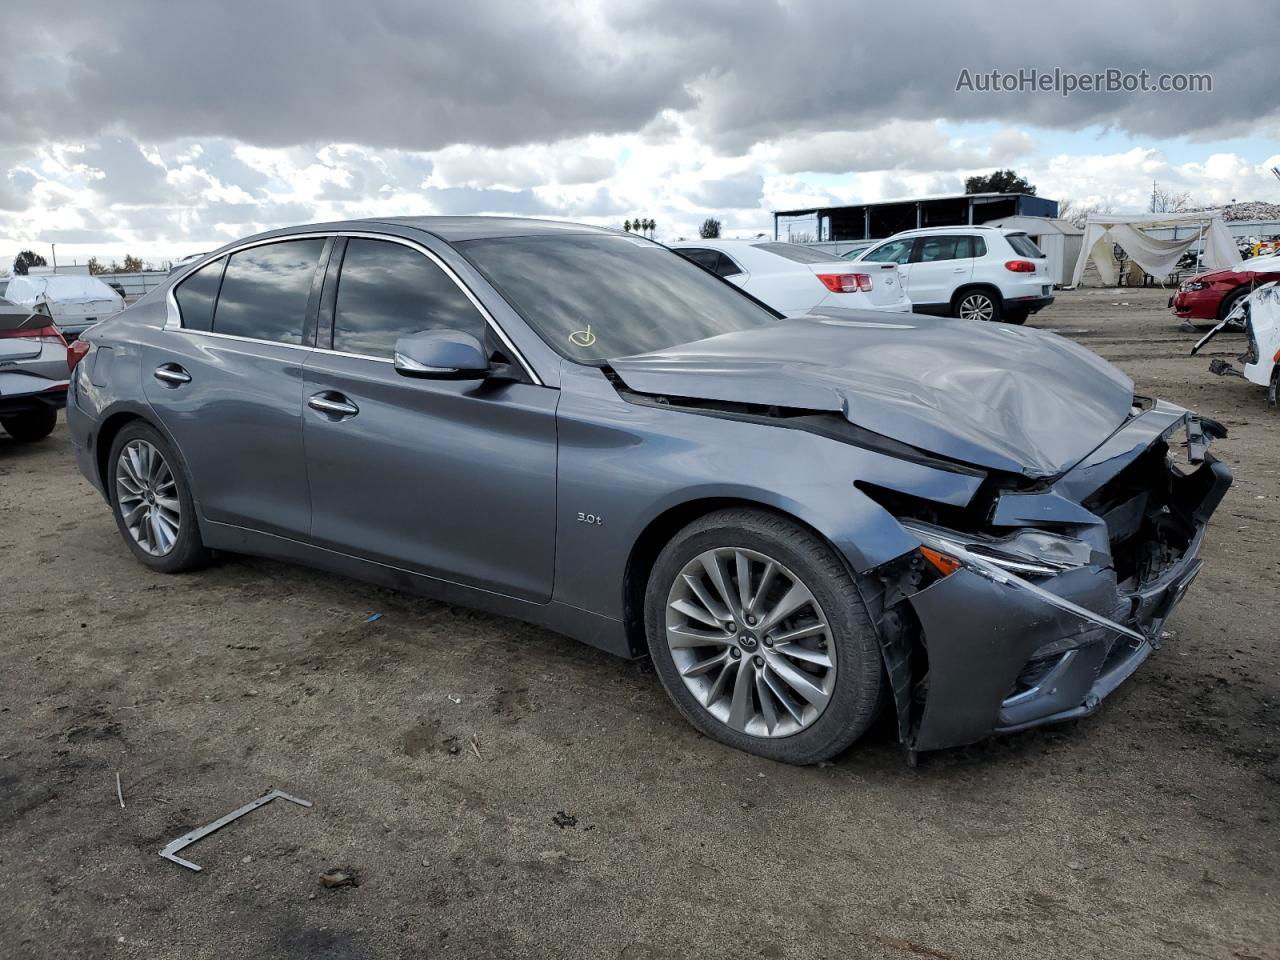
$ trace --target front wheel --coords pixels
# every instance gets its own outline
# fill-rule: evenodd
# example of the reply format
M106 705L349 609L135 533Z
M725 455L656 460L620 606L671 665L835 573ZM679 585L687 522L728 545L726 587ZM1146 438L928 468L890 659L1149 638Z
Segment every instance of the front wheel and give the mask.
M968 290L957 296L953 305L953 315L962 319L989 322L997 322L1001 320L1002 306L999 300L989 292L982 290Z
M880 706L882 678L878 641L861 598L847 569L829 545L793 521L761 511L734 508L710 514L681 531L661 553L651 573L646 594L646 624L650 654L666 691L685 718L704 734L738 749L787 763L810 765L841 753L868 729Z
M36 410L0 417L0 426L17 442L31 442L45 438L54 430L57 422L57 410L52 407L43 407Z

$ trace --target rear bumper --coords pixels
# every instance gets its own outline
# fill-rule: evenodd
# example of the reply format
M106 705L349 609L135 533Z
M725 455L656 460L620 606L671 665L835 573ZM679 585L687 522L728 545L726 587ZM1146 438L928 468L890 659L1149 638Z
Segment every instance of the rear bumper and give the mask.
M1004 300L1005 311L1020 310L1027 310L1032 314L1036 313L1052 304L1056 298L1052 295L1037 295L1011 298Z
M63 382L37 392L14 395L0 395L0 416L9 416L51 408L59 410L66 406L67 398L67 383Z

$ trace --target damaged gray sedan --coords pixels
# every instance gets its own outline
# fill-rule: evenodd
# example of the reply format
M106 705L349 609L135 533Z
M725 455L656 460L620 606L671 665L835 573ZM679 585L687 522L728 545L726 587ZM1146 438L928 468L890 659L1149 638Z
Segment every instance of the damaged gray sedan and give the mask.
M110 503L124 542L141 563L167 573L197 568L218 551L276 557L522 618L628 658L648 654L677 709L701 732L738 748L790 763L814 763L846 750L886 708L911 754L1089 714L1158 646L1162 626L1196 575L1207 522L1232 479L1206 449L1225 429L1176 406L1138 396L1121 372L1067 339L1021 327L840 311L788 321L710 272L645 239L573 224L494 218L413 218L316 225L263 234L210 253L125 312L94 327L72 381L66 412L80 467Z

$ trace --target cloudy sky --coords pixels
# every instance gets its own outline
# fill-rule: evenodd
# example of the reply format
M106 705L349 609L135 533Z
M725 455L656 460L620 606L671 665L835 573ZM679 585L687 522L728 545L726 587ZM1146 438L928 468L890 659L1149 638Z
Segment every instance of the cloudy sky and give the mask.
M68 260L136 253L155 261L207 249L251 232L288 224L368 215L506 213L618 224L632 215L655 218L660 239L692 234L705 216L721 217L729 234L772 230L772 209L960 192L966 175L1012 165L1050 198L1141 210L1155 181L1205 204L1251 199L1280 202L1280 182L1267 169L1280 164L1280 21L1271 2L1240 0L1226 9L1212 3L1149 3L977 4L693 0L321 2L317 0L60 3L55 16L29 4L27 18L6 17L8 40L0 71L0 266L24 246ZM956 92L960 71L1055 69L1084 73L1108 69L1209 73L1213 93L1077 94Z

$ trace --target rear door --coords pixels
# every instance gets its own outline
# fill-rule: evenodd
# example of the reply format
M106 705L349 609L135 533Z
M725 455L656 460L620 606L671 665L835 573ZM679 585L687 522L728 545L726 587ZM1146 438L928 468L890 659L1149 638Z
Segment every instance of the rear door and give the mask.
M320 401L326 409L304 408L304 437L314 515L311 539L324 546L428 575L534 601L549 600L553 583L556 500L556 407L559 391L528 382L431 380L403 377L392 366L398 337L433 328L465 331L498 350L485 316L457 280L419 246L389 238L350 237L339 241L325 286L319 347L307 362L304 377L305 403ZM343 404L349 413L333 413L333 403Z
M143 347L143 387L151 406L180 449L200 511L207 519L295 538L306 536L312 523L302 442L303 363L313 348L314 320L309 321L319 296L320 265L332 241L323 235L261 243L219 258L184 279L173 292L181 322L168 325L152 346Z
M964 235L939 235L920 237L910 261L908 291L914 306L948 304L956 288L972 279L973 263L968 237Z

